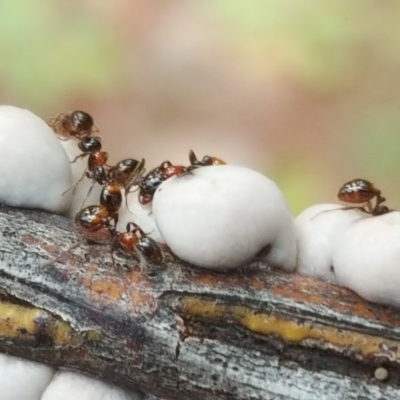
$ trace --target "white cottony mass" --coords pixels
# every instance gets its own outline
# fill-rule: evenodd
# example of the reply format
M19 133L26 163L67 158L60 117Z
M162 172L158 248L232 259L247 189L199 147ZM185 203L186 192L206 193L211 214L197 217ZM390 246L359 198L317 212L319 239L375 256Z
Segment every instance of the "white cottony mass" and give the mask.
M54 369L45 365L21 359L7 355L0 354L0 400L41 400L43 393L53 377L54 373Z
M128 208L126 207L125 200L125 193L123 197L123 202L121 207L119 211L119 221L117 227L118 231L125 231L127 223L132 222L138 224L143 231L150 237L156 241L160 243L164 243L164 240L159 231L155 223L153 216L151 204L142 205L139 202L137 191L128 194Z
M335 242L333 253L333 263L338 283L349 288L365 299L372 302L400 307L400 212L391 212L380 216L369 217L354 221L347 226Z
M189 173L171 178L160 185L154 196L153 205L153 214L158 228L166 243L176 255L185 261L201 267L221 270L238 267L258 257L274 266L293 272L296 264L296 235L294 223L290 210L282 193L275 183L260 173L245 167L229 165L200 167Z
M62 197L62 193L72 185L72 175L69 160L59 140L50 127L39 117L27 110L11 106L1 105L0 111L0 202L10 206L42 209L56 213L66 213L69 209L72 197L70 192Z
M139 400L143 397L138 393L125 390L112 385L107 384L99 380L74 373L65 371L57 373L53 380L47 388L41 400Z
M332 281L336 281L336 277L333 268L332 254L334 241L348 223L360 218L366 217L367 214L355 209L344 209L340 204L317 204L308 208L298 215L295 220L298 239L298 253L297 272L300 274L322 278L326 278Z

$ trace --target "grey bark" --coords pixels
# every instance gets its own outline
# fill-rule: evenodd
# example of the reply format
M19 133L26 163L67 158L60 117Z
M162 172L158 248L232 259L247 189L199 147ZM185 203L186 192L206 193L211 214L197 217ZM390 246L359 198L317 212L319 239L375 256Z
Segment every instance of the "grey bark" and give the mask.
M150 267L145 275L141 273L135 260L118 255L116 266L112 266L109 247L83 244L69 253L68 248L79 240L71 224L66 218L37 211L27 211L3 208L0 213L0 351L10 354L56 366L69 367L124 387L136 389L164 399L218 400L233 399L400 399L400 320L398 311L366 303L346 289L321 281L269 269L266 265L256 263L239 270L223 274L197 269L169 257L164 265ZM387 382L378 382L373 373L380 365L389 371Z

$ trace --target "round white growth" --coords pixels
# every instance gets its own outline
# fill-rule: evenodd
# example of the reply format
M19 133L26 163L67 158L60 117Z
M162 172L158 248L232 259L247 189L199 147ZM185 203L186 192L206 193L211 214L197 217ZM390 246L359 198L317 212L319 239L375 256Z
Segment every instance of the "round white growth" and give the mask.
M379 381L385 381L388 379L389 375L389 373L387 369L382 367L378 367L374 372L374 377Z
M42 395L53 376L54 370L47 366L33 362L2 354L0 354L0 396L1 400L40 400Z
M155 193L153 204L153 212L156 223L165 241L174 253L183 260L201 267L217 269L225 269L238 267L260 255L262 259L277 267L290 271L295 268L296 258L296 236L294 222L284 196L274 182L256 171L241 166L223 165L199 168L188 174L171 178L162 184ZM266 252L269 245L270 251Z
M82 375L70 372L59 372L54 378L46 390L41 400L124 400L139 400L143 397L137 393L127 391L112 385L109 385L101 381Z
M165 242L158 229L154 220L151 204L142 205L139 203L137 191L132 193L128 194L128 210L125 203L125 196L124 196L122 205L119 212L119 221L117 227L118 231L124 232L128 222L133 222L139 225L142 230L150 237L161 244Z
M75 190L69 212L70 216L74 217L81 208L87 205L98 204L101 188L98 184L94 185L90 195L84 203L85 199L93 182L85 177L78 185ZM67 154L70 161L72 162L78 155L82 154L81 150L78 147L78 142L79 141L72 137L67 140L59 140L62 146ZM82 176L85 172L88 164L88 157L81 158L70 164L72 171L72 181L74 185ZM71 189L71 194L73 193Z
M318 204L310 207L305 210L296 217L295 221L298 239L298 253L297 272L303 275L313 276L323 278L327 278L336 282L336 277L333 270L332 251L334 241L347 224L357 219L365 217L367 214L360 211L351 209L343 210L343 206L336 204Z
M391 212L385 215L364 218L350 223L336 241L333 250L333 261L338 283L349 288L368 301L400 307L400 212Z
M11 106L0 106L0 202L11 206L43 209L55 213L63 213L69 210L71 199L71 193L62 196L63 192L72 185L72 175L69 160L57 137L49 126L41 119L29 111Z

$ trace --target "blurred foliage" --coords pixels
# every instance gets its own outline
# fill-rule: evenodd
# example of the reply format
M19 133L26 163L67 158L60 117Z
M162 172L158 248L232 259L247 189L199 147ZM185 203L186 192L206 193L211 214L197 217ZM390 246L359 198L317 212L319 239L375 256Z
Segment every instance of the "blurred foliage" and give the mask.
M291 161L287 160L281 163L276 163L276 165L269 173L269 177L275 181L279 182L279 186L286 197L292 212L296 216L307 207L315 202L315 194L321 191L324 187L324 178L312 160L299 158ZM332 193L332 198L331 202L335 201L336 193Z
M22 101L23 104L34 105L34 109L45 109L62 98L96 95L108 92L115 83L121 69L122 51L116 36L105 30L98 20L83 10L78 14L67 5L60 7L61 3L44 0L27 1L21 0L2 0L0 4L0 49L1 59L0 77L3 87L16 102Z
M0 88L3 101L29 108L48 116L65 105L97 103L99 111L106 108L111 127L118 126L121 137L113 137L111 143L140 143L140 149L154 155L156 145L147 139L167 134L162 130L168 120L168 132L182 132L179 125L213 127L215 122L226 132L232 123L238 132L249 132L248 145L257 160L268 157L262 153L266 147L274 159L274 168L266 172L278 181L288 198L294 212L322 199L334 201L337 189L342 182L357 177L371 179L393 200L400 202L400 191L396 190L400 156L400 72L400 3L393 0L378 1L318 0L225 0L198 2L183 0L164 2L153 0L116 0L111 4L103 1L3 0L0 4ZM178 141L163 137L162 143L174 143ZM225 141L236 141L236 133ZM236 99L243 104L243 108L236 106ZM264 100L268 109L264 118ZM132 59L137 69L132 72ZM211 149L215 142L208 138ZM193 137L199 131L193 127ZM226 155L230 158L228 145Z
M261 74L272 69L281 73L285 73L295 79L308 85L312 89L320 92L338 90L352 84L360 74L360 66L357 60L367 48L369 56L378 61L383 61L389 65L399 67L400 53L397 49L400 37L400 3L371 1L367 2L339 0L333 2L317 0L309 0L298 2L290 0L235 0L222 0L207 3L219 20L227 23L230 28L231 45L247 62L250 69L255 66Z

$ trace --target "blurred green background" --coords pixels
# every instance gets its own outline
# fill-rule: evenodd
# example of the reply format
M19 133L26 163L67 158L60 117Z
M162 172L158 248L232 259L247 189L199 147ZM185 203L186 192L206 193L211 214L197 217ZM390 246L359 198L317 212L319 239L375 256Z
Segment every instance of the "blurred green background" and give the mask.
M205 154L216 155L233 164L242 164L260 170L279 183L295 214L313 203L335 201L338 188L346 181L358 177L372 180L389 200L387 205L398 208L400 200L398 173L400 166L400 3L395 1L347 1L307 0L300 2L281 0L191 0L89 0L85 1L3 0L0 4L0 102L27 108L46 119L58 113L75 109L85 109L93 115L104 139L104 145L114 161L123 157L146 157L150 166L169 158L173 162L187 162L187 150L192 147L201 157Z

